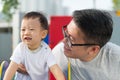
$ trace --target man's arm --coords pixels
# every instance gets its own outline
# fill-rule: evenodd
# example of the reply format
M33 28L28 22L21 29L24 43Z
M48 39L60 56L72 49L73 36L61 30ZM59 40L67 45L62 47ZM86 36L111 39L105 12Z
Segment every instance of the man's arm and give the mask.
M24 65L23 64L19 64L18 67L17 71L20 73L24 74L28 74L26 69Z

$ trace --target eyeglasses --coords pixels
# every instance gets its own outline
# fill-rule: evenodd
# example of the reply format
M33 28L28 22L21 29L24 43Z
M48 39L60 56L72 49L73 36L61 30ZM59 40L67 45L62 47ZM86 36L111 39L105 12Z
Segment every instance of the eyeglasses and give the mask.
M70 37L67 32L67 25L63 26L62 29L64 38L68 39L67 40L66 42L68 46L68 47L77 46L86 46L99 45L97 44L88 44L90 43L82 44L72 44Z

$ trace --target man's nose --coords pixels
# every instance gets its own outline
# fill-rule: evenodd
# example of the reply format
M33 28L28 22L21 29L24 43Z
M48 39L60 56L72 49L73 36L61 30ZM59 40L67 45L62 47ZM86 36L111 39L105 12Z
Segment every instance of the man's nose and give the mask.
M67 42L67 37L64 37L63 42L65 45Z

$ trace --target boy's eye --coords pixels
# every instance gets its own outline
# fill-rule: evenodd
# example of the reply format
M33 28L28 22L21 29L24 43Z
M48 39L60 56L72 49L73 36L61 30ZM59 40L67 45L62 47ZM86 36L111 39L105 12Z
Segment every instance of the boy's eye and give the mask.
M21 29L21 31L25 31L25 29Z
M31 29L29 30L33 30L35 29Z

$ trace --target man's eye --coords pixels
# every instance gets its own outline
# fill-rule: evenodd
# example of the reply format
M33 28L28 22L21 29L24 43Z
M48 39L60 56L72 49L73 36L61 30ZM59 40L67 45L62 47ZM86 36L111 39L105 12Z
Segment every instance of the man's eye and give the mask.
M71 42L75 42L74 41L73 37L69 36L69 37L71 41Z

